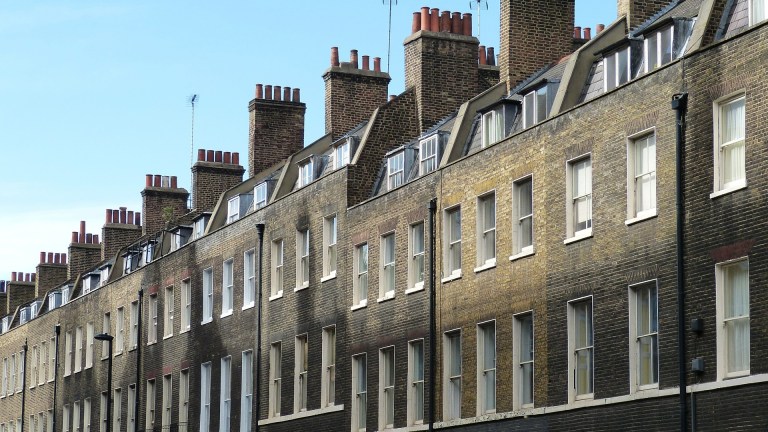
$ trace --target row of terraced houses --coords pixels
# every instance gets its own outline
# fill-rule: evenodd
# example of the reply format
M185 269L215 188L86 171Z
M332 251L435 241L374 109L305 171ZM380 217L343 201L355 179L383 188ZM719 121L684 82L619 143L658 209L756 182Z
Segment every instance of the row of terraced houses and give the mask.
M199 149L190 195L172 176L146 175L142 209L107 209L102 231L90 234L82 222L64 253L42 252L35 273L17 272L0 284L0 432L190 431L559 430L763 430L767 429L768 357L768 235L765 231L768 157L768 84L768 0L619 0L617 21L591 29L574 27L574 0L501 1L499 55L472 36L472 15L423 8L413 14L412 33L404 41L406 90L388 97L389 75L381 71L380 60L352 52L346 63L332 47L330 67L324 72L326 134L304 147L304 105L297 88L258 84L251 103L248 157L230 152Z

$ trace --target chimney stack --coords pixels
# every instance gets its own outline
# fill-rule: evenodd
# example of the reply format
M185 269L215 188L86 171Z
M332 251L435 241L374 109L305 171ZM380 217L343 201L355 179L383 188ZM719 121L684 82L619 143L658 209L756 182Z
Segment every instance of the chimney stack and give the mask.
M338 47L331 47L331 67L324 72L323 77L325 84L325 132L331 134L333 141L341 136L370 116L375 109L386 102L390 77L388 73L381 72L379 57L373 58L374 68L370 70L369 55L363 55L363 68L359 69L357 64L358 50L352 50L350 54L350 62L334 63L334 59L338 61Z
M637 27L653 16L669 3L668 1L650 0L617 0L617 18L626 17L628 29L632 29Z
M106 209L105 214L105 222L102 229L101 259L106 260L116 255L119 250L131 244L140 238L142 234L141 223L141 212L128 211L126 207L121 207L118 209Z
M86 232L86 226L85 221L80 221L80 233L72 232L72 242L69 246L69 263L67 275L67 279L74 280L75 278L101 261L101 246L98 242L98 235L94 235Z
M6 312L2 315L9 314L13 314L19 306L26 304L34 300L37 296L36 294L35 283L32 279L32 275L28 273L18 272L12 272L12 276L11 281L6 282L5 289L6 294L4 308Z
M212 211L222 193L242 182L245 169L239 163L239 153L221 152L222 157L220 161L215 158L211 159L207 157L208 152L203 149L199 149L197 162L192 166L193 200L193 209L202 212ZM286 100L290 100L290 88L285 87L283 92ZM214 152L214 155L221 153Z
M40 252L40 261L36 269L36 291L35 296L39 297L45 294L47 291L60 285L67 281L68 277L67 273L68 269L66 263L66 253Z
M289 92L285 91L282 98L273 98L272 85L256 84L256 98L249 102L249 150L248 154L249 172L249 178L267 169L303 148L304 144L304 120L306 105L300 102L300 92L298 88L293 88L290 92L291 98L286 98Z
M405 74L406 88L414 88L418 110L420 130L424 131L455 110L464 102L485 89L479 78L479 41L472 36L472 14L444 13L440 14L440 10L423 7L420 13L420 26L416 25L417 21L414 13L412 29L414 32L405 41Z
M530 0L523 2L512 0L501 0L501 42L499 63L501 79L506 80L509 91L538 70L559 60L573 51L574 43L574 0Z
M143 200L142 209L142 213L144 217L144 223L142 231L143 235L155 233L165 228L167 224L176 220L188 212L186 205L189 194L187 190L182 188L177 187L177 177L146 174L146 187L141 193Z

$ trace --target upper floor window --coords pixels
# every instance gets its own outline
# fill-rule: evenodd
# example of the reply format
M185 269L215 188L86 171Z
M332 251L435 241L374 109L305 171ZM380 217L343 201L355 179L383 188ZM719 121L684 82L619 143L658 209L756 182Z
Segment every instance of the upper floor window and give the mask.
M379 430L390 429L394 427L395 407L395 358L394 347L390 346L379 350Z
M297 255L296 288L300 288L309 287L309 254L310 250L309 246L310 238L310 234L309 229L299 230L297 234Z
M281 380L282 376L281 372L282 360L282 351L281 342L275 342L271 344L270 355L270 360L269 377L270 381L269 386L269 403L268 418L280 416L281 412Z
M324 232L323 276L327 278L331 278L336 276L337 258L337 216L335 215L324 218Z
M493 110L482 114L482 147L485 147L501 140L504 136L504 117L501 110Z
M256 289L255 270L256 272L255 254L255 250L251 249L244 253L243 266L243 309L247 308L255 304Z
M203 317L202 324L212 321L213 307L213 268L208 268L203 271L203 288L202 292L203 296Z
M603 69L604 73L604 90L609 91L627 82L631 79L630 48L628 47L614 52L609 55L605 56Z
M492 266L496 264L496 256L495 252L496 242L496 210L495 193L490 193L478 198L477 203L477 267Z
M322 338L322 356L321 401L321 407L334 405L335 401L335 365L336 361L335 338L335 326L330 326L323 329Z
M223 262L223 272L222 279L223 277L222 292L222 317L227 316L232 314L233 310L234 291L233 287L234 273L234 258L231 258Z
M267 203L267 182L263 182L259 184L254 188L254 208L257 209L264 207Z
M527 177L513 183L513 256L530 253L533 253L533 200L532 177Z
M457 206L445 211L444 227L445 239L444 256L445 254L444 265L445 269L443 277L457 277L461 276L461 208Z
M425 394L424 390L424 339L420 339L409 342L408 361L408 370L407 415L408 425L422 424L424 419L424 398Z
M715 192L736 189L746 186L745 159L745 98L743 94L735 97L726 99L715 103L715 129L714 133L715 143Z
M367 419L367 363L366 354L362 353L352 357L352 391L353 395L352 418L352 431L366 431Z
M569 360L569 383L569 401L593 397L593 364L594 358L592 310L592 298L585 299L568 303Z
M768 0L750 0L750 25L756 24L768 18Z
M227 223L233 222L239 219L240 213L239 215L240 201L240 196L236 196L229 199L228 204Z
M271 259L272 263L271 268L271 288L270 297L280 297L283 293L283 276L284 254L284 241L281 239L277 239L272 242L271 251Z
M294 412L307 411L308 365L308 337L306 333L295 338L295 354L294 358L295 362L294 369Z
M195 239L202 237L205 232L206 223L207 225L208 216L204 216L194 221L193 232L192 236L194 240Z
M164 305L164 338L170 337L173 335L175 306L174 290L173 285L165 288Z
M631 338L630 343L630 365L631 391L634 391L658 387L658 364L659 359L658 350L658 302L656 280L630 287L630 296L629 303L630 321L629 325Z
M368 285L368 243L364 243L359 245L355 246L354 255L354 265L353 272L354 276L353 283L353 306L363 306L367 305Z
M424 284L425 262L425 248L424 225L423 221L410 226L409 235L409 248L408 289L422 289Z
M567 237L583 237L591 235L592 229L592 172L591 159L589 156L569 162L567 166L567 191L568 197L567 214L568 218L567 223Z
M433 171L437 168L438 163L437 156L438 158L439 134L436 134L424 139L419 142L419 175L423 175Z
M537 89L526 94L523 99L523 114L524 128L530 127L546 119L549 111L548 94L548 86L545 85Z
M628 148L628 218L641 218L656 215L656 143L655 134L651 133L630 140Z
M736 261L716 265L717 341L718 362L717 364L718 380L747 375L750 373L750 300L749 277L749 263L747 259L743 259Z
M311 158L304 162L299 165L299 187L303 187L310 183L314 180L314 164L312 158Z
M394 297L395 293L395 233L393 232L381 237L381 255L380 260L381 264L380 271L380 287L379 300Z
M496 330L494 321L489 322L478 325L477 363L478 367L477 374L478 389L477 387L477 410L479 416L488 413L492 413L496 411Z
M461 418L462 369L461 360L461 335L460 330L444 333L444 362L443 411L444 421Z
M644 49L645 49L645 72L649 72L672 61L675 57L673 53L673 26L668 26L654 32L646 37Z
M513 365L519 372L513 375L513 408L516 409L532 407L534 402L534 343L533 312L527 312L515 316L513 320Z
M333 148L333 168L338 169L349 164L350 162L350 147L349 140L345 140L343 143Z
M389 191L403 184L405 179L404 170L404 159L405 155L402 151L388 157L387 163L387 182Z

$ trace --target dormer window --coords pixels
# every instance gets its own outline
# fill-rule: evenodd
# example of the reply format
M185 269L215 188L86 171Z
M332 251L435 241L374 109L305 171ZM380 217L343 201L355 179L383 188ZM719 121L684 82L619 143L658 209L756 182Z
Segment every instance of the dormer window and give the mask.
M312 158L310 158L303 162L299 165L299 187L303 187L311 183L314 179L314 164Z
M754 25L768 19L768 0L750 0L750 25Z
M236 196L229 199L228 203L227 224L231 223L239 219L240 215L239 211L240 207L240 196Z
M439 134L436 134L424 139L419 142L419 175L424 175L435 170L437 168L438 160Z
M30 318L29 313L30 315L30 311L29 307L22 307L20 311L20 317L19 324L23 324L27 322Z
M548 84L526 94L523 99L523 110L524 128L528 128L546 119L548 115L550 106L549 102L548 87Z
M33 302L30 306L30 319L33 319L38 316L38 315L40 311L41 301L37 301Z
M108 282L111 265L106 265L108 266L105 266L100 269L99 282L99 286L103 286Z
M48 295L48 309L51 310L60 307L62 303L62 293L58 291L57 292L53 292Z
M669 63L673 60L673 26L670 25L652 33L646 37L645 44L645 72L649 72L659 67Z
M62 305L68 303L70 294L70 287L68 286L61 289L61 303Z
M333 169L338 169L343 167L349 164L350 160L350 143L348 139L341 144L335 147L333 151Z
M391 190L403 184L405 179L404 172L404 152L402 151L388 157L387 164L387 179L388 189Z
M209 215L205 215L194 221L192 237L193 240L201 237L204 235L207 222L209 218Z
M131 254L125 254L123 258L123 264L124 266L123 270L123 274L129 274L132 270L132 265L133 255Z
M255 187L254 190L255 203L254 208L257 209L264 207L267 203L267 182L262 182Z
M98 273L90 273L84 277L83 282L83 294L87 294L96 289L100 286L100 277Z
M609 91L628 82L631 78L632 72L631 73L630 51L630 47L626 47L605 56L603 68L604 74L604 90Z
M145 265L151 262L152 262L153 258L154 244L153 243L149 243L144 246L143 245L142 251L143 261L142 265Z
M494 110L487 112L482 115L482 147L486 147L501 140L504 136L504 117L501 109L494 109ZM545 96L544 105L546 108L546 98ZM545 113L544 118L547 117Z

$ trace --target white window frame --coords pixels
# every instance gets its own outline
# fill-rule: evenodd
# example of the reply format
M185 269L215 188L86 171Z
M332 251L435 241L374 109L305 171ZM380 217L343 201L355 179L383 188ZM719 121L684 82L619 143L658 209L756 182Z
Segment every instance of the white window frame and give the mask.
M104 333L111 334L111 313L106 311L103 315L103 319L102 332ZM105 361L108 357L108 344L102 343L102 350L101 359ZM66 364L66 357L65 362ZM65 369L66 371L66 366ZM56 371L51 371L54 372Z
M407 293L417 291L423 289L426 271L426 248L425 225L423 221L419 221L410 225L408 232L408 289Z
M179 373L179 409L178 420L180 428L185 427L189 430L189 411L190 399L189 401L190 393L190 370L188 369L182 369Z
M86 326L86 348L85 369L90 369L93 365L94 341L94 326L93 322L88 322ZM40 378L42 384L45 380L45 376L43 371L41 370ZM41 357L44 358L47 356L47 353L41 352ZM43 360L42 369L45 369L45 362ZM43 349L40 351L45 351L45 347L43 344Z
M587 296L582 298L572 300L567 303L568 333L568 361L569 403L573 403L580 400L594 399L594 341L593 300L592 296ZM589 367L587 371L589 381L587 390L591 391L578 393L577 384L577 378L579 363L577 356L579 351L586 351L589 356ZM581 307L581 305L587 305L587 312L589 316L585 322L584 321L587 338L585 346L577 346L576 336L577 314L576 308Z
M659 335L658 296L658 281L654 279L629 285L629 338L630 382L630 393L652 389L657 389L659 385L659 343L658 339ZM652 374L649 380L641 371L643 362L640 358L643 354L641 339L651 341L651 348L650 358ZM648 293L648 310L641 315L640 307L644 304L640 297ZM649 328L642 332L638 324L641 319L647 319Z
M137 349L139 331L138 326L138 319L139 321L138 311L139 307L138 300L131 302L130 306L129 323L129 350ZM147 338L151 338L151 331L150 333ZM150 300L150 306L151 304L151 298ZM151 311L151 305L150 308Z
M228 224L238 220L240 217L240 196L238 195L233 197L228 200L227 213L227 218L226 223Z
M234 258L232 256L223 262L222 267L223 270L222 275L222 307L221 318L222 318L232 315L234 306Z
M172 337L174 333L175 306L175 302L174 287L171 285L165 288L164 303L164 329L163 327L164 339Z
M16 375L17 377L16 366L17 362L15 352L10 357L10 368L8 390L8 394L9 396L14 394L16 389ZM67 352L67 358L71 358L71 332L67 332L70 336L70 343L69 348ZM66 371L68 371L65 366L65 377L69 375ZM66 358L65 360L65 365L66 367ZM70 371L71 374L71 368Z
M388 190L394 189L405 183L405 151L400 151L387 157L387 184Z
M301 230L297 231L296 244L296 290L300 290L309 286L310 274L310 232L309 227Z
M267 187L267 182L262 182L254 187L254 209L258 209L266 206L268 201L267 192L268 192Z
M379 301L394 298L396 290L396 242L395 231L384 234L380 237L380 248L379 271L380 275L379 286Z
M117 307L116 325L115 348L115 356L122 354L125 344L124 331L125 315L124 306Z
M443 281L454 279L461 277L462 271L461 266L462 260L461 251L462 247L461 208L460 204L447 208L443 211L444 219L443 226L444 224L444 268ZM458 218L458 238L456 238L453 222L456 217Z
M547 104L548 85L544 85L525 94L523 98L523 124L526 129L531 127L545 120L549 115ZM540 110L541 97L543 99L545 106L543 112Z
M313 168L314 164L312 158L310 158L306 162L299 164L299 187L303 187L314 181L314 172Z
M566 164L566 222L567 230L565 243L576 240L591 237L593 228L593 216L592 157L591 153L569 160ZM587 183L585 186L585 191L577 196L575 191L574 178L576 166L585 162L589 162L586 168ZM576 209L578 200L587 200L588 221L585 228L577 229L574 219L577 213Z
M192 311L191 304L192 298L191 279L186 279L182 281L181 292L181 321L179 334L191 330L191 317Z
M644 66L644 71L647 73L665 65L675 60L676 57L674 51L674 25L668 25L652 32L651 34L646 36L644 42L644 58L643 62ZM669 44L670 54L670 58L667 62L663 58L664 38L663 40L664 33L669 29L669 37L667 41ZM652 52L654 53L653 64L651 64L651 57L648 55Z
M146 396L145 401L146 405L145 426L145 430L153 430L156 420L156 382L154 378L147 380L146 385ZM132 407L128 406L128 410L130 413Z
M463 369L462 364L462 337L460 328L443 333L443 364L445 365L443 369L443 420L447 421L461 418ZM453 357L452 354L458 354L458 358Z
M26 359L24 355L24 351L20 351L17 356L17 371L18 375L17 380L17 385L16 389L17 393L21 393L24 389L23 390L26 363Z
M221 359L220 387L219 432L229 432L231 427L231 415L232 409L231 390L232 360L231 356L226 356Z
M496 266L496 195L495 190L477 197L476 206L477 211L476 218L476 266L475 273ZM493 212L492 223L488 219L488 212Z
M497 371L496 323L494 319L477 325L477 365L476 369L477 373L477 388L476 407L478 416L496 412L497 394ZM490 341L487 339L488 333L492 333L493 353L492 363L489 363L486 354L486 344ZM492 391L492 396L488 395Z
M513 409L517 410L522 409L533 408L535 401L535 325L533 312L532 310L513 315L513 350L512 363L514 368L513 373ZM524 341L524 332L523 325L526 320L530 320L530 341ZM524 367L530 364L530 380L525 376ZM525 399L526 386L529 386L530 400ZM525 354L526 346L523 342L529 342L528 350L531 354Z
M350 163L350 146L348 138L342 143L334 147L332 151L333 165L332 165L334 170L342 168Z
M352 356L352 411L351 432L361 432L366 431L367 421L367 393L368 388L367 369L367 353L360 353Z
M656 192L657 177L656 164L656 138L655 127L630 136L627 141L627 224L637 221L652 217L657 215L657 206L658 204ZM647 179L650 184L651 207L640 209L640 204L638 198L639 188L639 183ZM653 148L653 152L648 151L649 157L648 166L644 172L638 172L638 163L640 147L642 145ZM654 157L650 161L650 156Z
M121 388L117 388L113 390L113 396L112 401L113 405L112 409L113 425L113 431L117 431L121 430L122 414L122 392Z
M247 350L242 352L241 369L241 395L240 399L241 403L240 410L240 431L245 432L250 432L252 428L253 407L254 403L253 396L253 357L254 355L253 350Z
M81 423L80 408L80 401L78 400L73 402L72 409L72 428L73 432L80 432Z
M33 345L31 351L31 357L32 361L31 364L31 370L30 389L35 388L37 383L38 359L38 349L37 345Z
M716 308L717 330L717 377L718 381L750 375L751 351L750 342L751 338L750 307L750 265L748 257L741 257L736 259L718 263L715 267L716 283ZM735 268L745 265L746 279L746 315L728 317L726 296L728 287L725 273L730 268ZM741 354L746 360L746 369L732 370L729 358L730 344L728 330L728 325L740 321L746 321L746 340L742 341Z
M378 404L378 424L379 430L390 429L394 428L395 414L395 388L396 384L395 349L394 345L379 349L379 370L378 377L379 381Z
M768 19L768 1L764 0L749 0L748 4L749 12L749 20L750 26L752 26L760 23L767 19ZM755 10L756 8L755 3L759 2L762 3L762 10L763 16L761 17L757 15Z
M101 392L100 403L99 418L100 416L100 432L107 430L107 421L108 399L107 392ZM128 432L133 432L132 430ZM50 428L51 432L53 432Z
M309 367L308 344L308 334L297 335L295 339L294 372L294 413L302 412L307 410L308 371Z
M270 285L271 287L270 300L277 298L282 297L283 293L284 275L284 253L285 251L283 239L272 240L271 247L271 281Z
M603 74L604 92L610 91L628 82L632 79L631 66L631 48L627 46L604 57L603 64ZM625 56L626 76L625 80L621 82L621 64L618 59L623 55Z
M324 217L323 222L323 281L336 277L337 267L337 255L338 251L337 247L338 227L338 219L336 214L335 214Z
M282 353L282 345L281 340L271 343L270 350L269 385L269 395L268 418L280 417L281 413L281 388Z
M83 342L83 330L82 326L77 326L75 330L75 346L74 350L75 354L74 361L74 368L73 373L78 373L82 370L83 354L82 350Z
M199 417L200 423L199 432L210 432L211 404L212 362L206 362L201 365L200 396L200 413Z
M532 175L528 175L516 180L512 184L512 194L513 198L512 207L512 225L513 245L512 254L509 260L512 260L533 254L535 249L534 222L534 204L533 200L534 184ZM521 207L527 199L530 203L530 213ZM527 230L530 237L530 244L525 244L524 238ZM523 195L529 188L531 193L527 196ZM525 228L527 223L530 228ZM525 185L531 185L526 188Z
M169 430L172 420L172 400L173 396L172 385L172 374L163 375L162 402L161 424L163 432Z
M48 382L52 382L54 380L56 363L56 358L57 354L56 349L55 337L52 337L49 343L48 348Z
M158 304L159 302L157 292L149 296L149 309L148 324L147 345L153 344L157 342L158 334Z
M504 116L502 110L498 108L482 114L482 134L481 147L484 148L502 140L504 137Z
M710 196L711 198L747 187L746 170L746 99L744 90L719 99L713 102L714 148L714 192ZM744 127L744 133L741 138L724 143L723 133L724 129L723 125L725 122L724 115L724 108L729 105L740 102L743 103L744 118L742 119ZM744 175L743 179L738 179L726 182L724 178L725 168L725 158L723 149L727 147L735 148L739 146L743 147L742 153L744 154L744 166L741 167Z
M425 366L424 339L418 339L409 341L408 345L407 406L407 422L408 426L418 425L423 424L425 416Z
M322 356L321 401L321 408L335 405L336 360L336 326L332 325L323 328L322 339Z
M213 274L213 268L209 267L203 271L203 286L202 293L203 297L202 320L201 324L205 324L211 322L213 318L213 293L214 289Z
M421 176L436 170L439 163L438 157L439 145L439 134L434 134L419 141L419 175Z
M37 377L38 385L42 385L46 383L47 361L48 352L47 347L47 341L42 341L38 351L39 359L38 375ZM86 368L89 368L92 364L92 344L87 342L86 347ZM88 348L90 344L91 350L91 362L89 366L88 359ZM92 321L86 326L90 326L92 331ZM92 337L87 339L87 341L91 341Z
M65 404L63 407L62 422L62 432L69 432L70 430L71 416L71 409L69 404ZM13 424L11 420L11 425Z
M370 267L369 256L369 246L367 242L356 245L354 248L353 265L353 304L352 309L366 306L367 302L369 281L369 271ZM366 267L363 269L360 261L362 258L362 254L364 254Z
M127 432L136 432L137 430L136 420L135 417L136 413L134 408L136 400L136 384L130 384L128 387L128 403L127 407L129 408L127 411Z
M244 310L255 306L256 290L256 258L255 249L251 249L244 252L243 257L243 305L242 309Z

